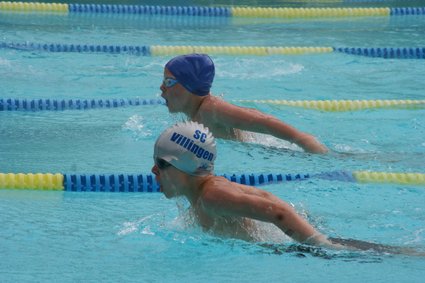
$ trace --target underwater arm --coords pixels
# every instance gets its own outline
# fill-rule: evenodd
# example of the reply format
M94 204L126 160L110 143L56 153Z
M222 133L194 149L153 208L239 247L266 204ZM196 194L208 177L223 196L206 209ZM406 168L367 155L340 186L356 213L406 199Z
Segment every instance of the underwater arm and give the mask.
M416 250L416 249L408 247L393 246L389 245L380 244L369 242L358 240L351 239L331 238L330 236L329 240L335 245L339 245L346 249L366 251L373 251L381 253L397 254L401 254L405 255L425 257L425 252Z

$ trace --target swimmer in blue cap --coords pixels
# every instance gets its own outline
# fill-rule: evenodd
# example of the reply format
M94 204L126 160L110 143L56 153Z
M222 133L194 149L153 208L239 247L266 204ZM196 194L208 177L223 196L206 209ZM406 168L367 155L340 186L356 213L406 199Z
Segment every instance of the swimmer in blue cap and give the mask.
M251 241L262 240L255 237L259 227L257 221L272 223L293 239L299 242L311 245L334 249L355 250L370 250L387 253L417 255L425 255L408 248L401 248L349 239L329 238L318 231L296 212L292 206L270 193L254 187L232 182L223 177L214 175L214 164L217 154L215 140L209 129L195 122L190 121L179 123L165 130L158 138L154 147L154 165L152 169L161 190L167 198L184 197L189 201L191 211L195 221L205 230L217 235Z
M162 92L162 96L166 101L167 107L171 113L183 112L191 120L204 124L213 132L215 136L220 138L244 140L244 136L241 131L247 131L271 135L281 139L289 141L296 144L308 152L315 153L325 153L329 150L316 140L312 135L299 131L293 127L284 123L276 118L254 109L250 109L233 105L217 97L211 95L210 91L213 81L215 73L214 63L208 55L202 54L189 54L175 57L166 64L164 70L164 78L160 88Z

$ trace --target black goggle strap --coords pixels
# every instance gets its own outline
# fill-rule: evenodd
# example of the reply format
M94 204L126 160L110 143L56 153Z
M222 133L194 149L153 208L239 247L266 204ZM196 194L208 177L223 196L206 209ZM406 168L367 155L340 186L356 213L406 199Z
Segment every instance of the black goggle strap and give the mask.
M163 159L161 158L156 158L155 162L158 168L162 170L170 166L172 165Z

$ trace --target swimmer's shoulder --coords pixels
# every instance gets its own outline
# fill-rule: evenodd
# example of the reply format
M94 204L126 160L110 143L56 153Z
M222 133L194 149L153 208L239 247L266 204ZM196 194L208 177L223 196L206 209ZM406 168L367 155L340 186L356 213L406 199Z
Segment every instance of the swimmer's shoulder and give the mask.
M220 176L214 176L206 182L204 184L204 188L206 193L208 191L221 194L234 194L245 193L252 194L253 191L262 191L255 187L234 182L231 181L224 177Z
M224 187L233 186L234 183L223 177L221 176L211 175L207 177L206 178L205 180L202 184L202 190L206 190L211 189L220 188L224 186Z
M221 196L225 195L232 192L239 185L235 183L234 183L223 177L219 176L212 175L207 177L207 178L201 185L202 194L202 198L206 200L207 201L213 201L221 198Z
M202 102L200 109L202 111L213 113L213 112L220 111L220 109L223 107L229 106L233 105L229 103L224 100L220 97L215 96L211 94L210 94L206 96L205 96Z

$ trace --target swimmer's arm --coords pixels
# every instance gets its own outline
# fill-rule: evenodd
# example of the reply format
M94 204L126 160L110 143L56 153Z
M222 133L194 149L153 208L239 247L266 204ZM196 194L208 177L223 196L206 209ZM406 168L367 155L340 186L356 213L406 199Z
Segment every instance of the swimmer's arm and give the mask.
M213 216L225 216L244 217L275 224L279 228L286 234L298 242L306 242L317 245L320 240L326 241L325 237L320 238L318 232L288 204L282 201L278 202L268 199L267 192L262 196L235 192L235 188L230 185L225 188L215 188L210 190L206 189L201 201L202 208L209 214ZM314 240L313 243L308 241ZM311 238L313 235L314 239Z
M261 112L255 109L252 109L240 107L224 102L218 107L210 108L209 118L212 119L221 124L225 124L233 128L254 132L273 135L278 138L286 140L295 143L306 151L313 153L325 153L329 150L325 146L318 142L312 135L302 132L272 116Z

